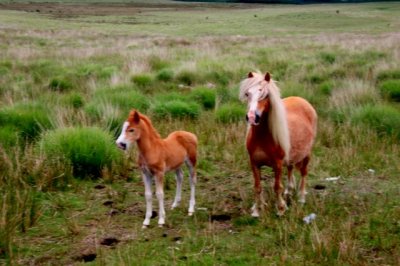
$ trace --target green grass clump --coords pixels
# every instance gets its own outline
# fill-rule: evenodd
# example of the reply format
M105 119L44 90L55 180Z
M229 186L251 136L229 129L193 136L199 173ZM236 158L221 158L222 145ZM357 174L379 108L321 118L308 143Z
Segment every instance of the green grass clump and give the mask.
M172 70L168 69L162 69L157 73L156 78L159 81L168 82L173 80L174 78L174 72Z
M380 90L383 95L388 98L395 101L400 101L400 79L396 79L398 80L389 80L383 81L380 85Z
M185 70L183 71L182 71L176 75L176 79L177 81L182 83L185 85L191 86L197 82L199 78L198 79L198 74L197 74L194 72L186 70Z
M370 105L359 108L353 115L351 119L354 124L362 124L372 128L376 130L379 134L384 135L382 134L397 136L395 137L400 138L400 111L393 107L389 105Z
M48 85L51 90L58 91L62 92L70 90L74 87L73 83L68 77L64 77L60 76L61 77L55 77L50 80L49 85Z
M159 102L153 106L152 111L157 118L164 118L168 117L175 118L190 118L194 119L199 117L201 111L201 107L197 103L188 101L177 100L173 100L168 102Z
M378 73L377 77L377 81L380 82L385 80L394 79L400 79L400 69L391 69L389 70L385 70Z
M18 143L18 134L15 127L8 125L9 126L4 126L0 127L0 147L2 147L6 149L8 149L14 146Z
M0 126L6 126L13 127L17 131L19 136L24 140L28 140L30 141L36 138L40 134L43 129L47 129L51 127L51 124L49 116L49 111L41 105L32 103L28 104L22 103L16 105L0 109Z
M63 103L67 105L68 106L75 108L73 109L78 109L83 107L85 103L84 97L81 94L77 93L71 93L73 94L66 95L63 99Z
M320 52L320 57L322 62L328 64L333 64L336 60L336 55L334 53L326 52L322 52L321 54Z
M120 109L124 112L126 112L134 108L142 111L146 111L150 106L149 99L145 95L140 92L129 86L119 86L114 88L108 88L97 91L91 104L96 105L102 103L107 103L112 105Z
M157 71L167 68L170 65L168 61L164 60L161 58L157 56L151 56L148 61L149 64L152 70Z
M331 95L333 88L333 83L330 81L326 81L322 83L319 86L319 90L322 94L327 95Z
M106 79L111 77L114 73L118 71L117 67L112 65L110 66L104 66L101 64L90 63L88 64L80 65L75 72L78 76L83 77L95 77L99 79Z
M191 91L190 97L195 101L202 105L205 109L211 109L215 107L216 99L216 94L215 90L207 88L199 87L200 88L195 88L195 89Z
M223 105L218 109L217 110L215 114L216 119L218 122L227 123L237 122L244 119L246 114L245 107L239 104L233 103L228 103Z
M99 128L91 127L84 128L60 128L56 130L47 132L42 138L40 142L40 147L50 162L51 161L60 161L72 167L73 176L81 178L90 177L99 177L104 168L112 169L113 164L118 163L121 158L121 154L115 146L113 137L108 133Z
M140 87L146 87L152 84L153 80L152 76L151 76L147 74L142 74L138 75L134 75L131 79L131 81L135 84Z

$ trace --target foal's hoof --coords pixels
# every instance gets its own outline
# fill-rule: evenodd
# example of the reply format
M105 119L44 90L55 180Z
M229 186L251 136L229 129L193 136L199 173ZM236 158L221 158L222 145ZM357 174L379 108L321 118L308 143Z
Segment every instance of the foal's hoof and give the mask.
M146 225L142 225L142 229L147 229L149 227Z
M193 216L193 213L195 212L188 212L188 216Z
M158 226L159 228L163 228L164 224L159 224Z

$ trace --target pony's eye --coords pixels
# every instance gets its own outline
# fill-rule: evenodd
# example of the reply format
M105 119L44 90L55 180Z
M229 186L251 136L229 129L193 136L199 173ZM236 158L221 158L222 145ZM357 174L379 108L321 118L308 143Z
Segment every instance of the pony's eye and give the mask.
M134 129L132 128L128 130L128 132L133 133L134 131Z
M250 95L247 93L243 94L247 97Z

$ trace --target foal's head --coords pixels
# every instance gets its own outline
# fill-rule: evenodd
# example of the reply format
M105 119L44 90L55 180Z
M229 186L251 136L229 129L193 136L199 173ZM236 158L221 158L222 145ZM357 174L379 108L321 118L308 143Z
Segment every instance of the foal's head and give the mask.
M247 79L243 80L240 86L240 99L248 103L248 108L246 116L246 120L252 125L259 125L261 116L264 111L268 111L270 107L270 102L269 97L271 92L270 89L271 77L269 71L264 75L257 73L253 72L249 72Z
M142 129L141 128L141 118L139 112L135 110L132 110L129 115L128 119L124 122L123 126L122 131L116 142L118 147L123 150L125 150L130 147L130 145L139 139L140 139Z

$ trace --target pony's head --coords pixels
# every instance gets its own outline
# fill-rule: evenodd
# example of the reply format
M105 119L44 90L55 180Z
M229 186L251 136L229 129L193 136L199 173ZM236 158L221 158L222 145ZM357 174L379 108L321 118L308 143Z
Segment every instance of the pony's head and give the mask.
M129 148L131 144L140 139L142 129L141 128L141 116L139 112L135 110L132 110L129 115L127 121L124 122L122 130L120 135L116 141L117 146L121 149L125 150Z
M248 78L242 81L240 87L240 99L248 104L248 108L246 116L246 120L252 125L258 125L262 114L266 109L268 111L270 107L270 95L275 96L276 92L275 88L273 81L269 72L264 75L256 72L249 72Z

